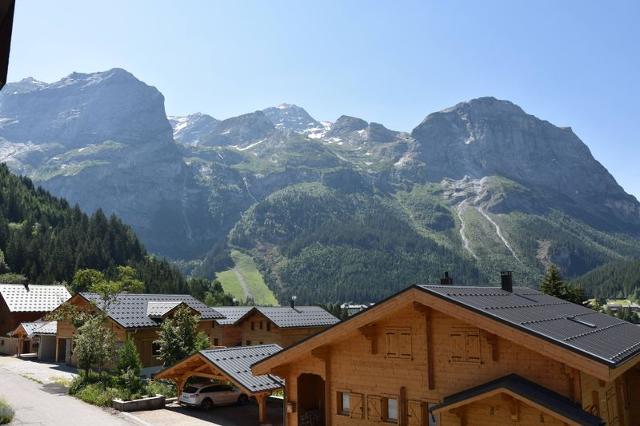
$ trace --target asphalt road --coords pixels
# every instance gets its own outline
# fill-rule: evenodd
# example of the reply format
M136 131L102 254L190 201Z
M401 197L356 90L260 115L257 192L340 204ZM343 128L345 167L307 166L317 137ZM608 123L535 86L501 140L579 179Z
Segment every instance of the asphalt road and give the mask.
M140 423L125 417L118 413L116 414L85 403L67 395L64 387L54 383L41 384L31 379L23 377L18 373L5 367L0 367L0 396L8 402L16 412L12 425L81 426L122 426L139 425Z

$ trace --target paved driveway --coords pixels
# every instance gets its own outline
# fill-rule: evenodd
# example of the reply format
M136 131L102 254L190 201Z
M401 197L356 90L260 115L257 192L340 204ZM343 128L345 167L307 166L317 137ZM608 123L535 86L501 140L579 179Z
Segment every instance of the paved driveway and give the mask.
M0 396L12 406L16 413L12 425L81 426L122 426L139 425L140 423L119 413L114 413L85 403L72 397L66 395L66 388L56 383L54 379L49 379L54 375L49 375L52 369L27 361L19 360L7 361L8 357L0 357ZM32 371L33 378L29 378L28 372Z
M177 404L172 404L161 410L146 411L131 413L138 419L149 425L158 426L247 426L258 425L258 408L256 404L250 404L243 406L215 407L209 411L205 411L195 408L190 408L182 407ZM283 408L281 400L269 400L267 408L269 420L273 425L282 425L282 410Z

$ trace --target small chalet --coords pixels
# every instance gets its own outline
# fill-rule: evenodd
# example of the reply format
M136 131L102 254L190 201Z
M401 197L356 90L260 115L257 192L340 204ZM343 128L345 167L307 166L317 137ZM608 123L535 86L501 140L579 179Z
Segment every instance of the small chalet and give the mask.
M26 353L31 351L31 342L29 338L19 341L19 337L7 337L13 332L23 323L29 323L37 321L69 299L71 295L63 285L46 285L0 284L0 353L9 354Z
M31 354L35 353L38 359L45 361L53 361L55 356L57 325L57 321L46 321L40 320L38 321L21 323L14 331L10 333L11 336L18 339L17 352L18 356L29 353Z
M196 314L200 316L199 330L204 331L212 340L213 320L224 318L222 314L189 295L141 294L130 294L124 293L116 296L115 300L108 306L107 315L109 325L116 337L116 342L124 342L129 336L135 343L144 367L160 366L161 362L156 358L159 348L153 343L157 338L157 333L163 320L171 315L179 306L187 306ZM73 339L76 329L69 321L58 321L57 330L56 358L57 362L65 362L73 365L77 362L73 355ZM102 302L99 295L92 293L77 293L68 302L82 309L99 309Z
M269 344L276 344L282 347L287 347L309 336L317 333L328 327L337 323L339 319L320 307L314 306L292 306L264 307L235 306L214 308L224 316L224 318L215 320L212 342L213 346L247 346Z
M415 285L328 329L254 364L252 370L255 375L273 374L285 380L286 425L352 425L384 422L402 425L602 425L637 425L640 418L640 327L525 287L513 287L510 273L504 273L501 287L474 287L446 285Z

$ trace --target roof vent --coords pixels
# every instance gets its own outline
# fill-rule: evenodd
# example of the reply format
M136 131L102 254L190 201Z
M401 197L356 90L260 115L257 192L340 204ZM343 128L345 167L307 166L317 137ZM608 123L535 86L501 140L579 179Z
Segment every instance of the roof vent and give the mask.
M513 282L512 271L502 271L501 274L501 286L502 290L512 293L513 291Z
M295 296L291 296L290 303L290 307L293 309L295 309L295 302L297 298L297 296L293 295Z
M443 285L453 285L453 278L450 277L448 271L445 271L444 275L445 276L440 279L440 284Z

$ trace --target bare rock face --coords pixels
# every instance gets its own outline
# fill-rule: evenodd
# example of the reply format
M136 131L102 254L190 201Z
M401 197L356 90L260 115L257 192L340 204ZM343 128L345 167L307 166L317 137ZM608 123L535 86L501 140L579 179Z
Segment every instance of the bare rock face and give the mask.
M568 128L561 128L526 113L513 103L487 97L464 102L443 111L431 114L413 130L412 135L416 142L412 158L423 163L427 180L439 181L445 178L460 179L464 177L479 178L486 176L502 176L515 181L527 187L555 195L557 202L575 208L586 219L610 226L614 229L631 231L637 234L640 230L640 206L635 198L624 191L604 167L594 158L586 145Z
M218 123L213 133L203 141L203 145L214 146L243 146L269 137L275 130L275 126L262 111L254 111L256 112L241 115L236 117L229 118Z
M296 105L283 103L275 107L270 107L262 110L269 120L273 123L276 128L289 130L302 133L307 131L310 129L319 127L320 123L318 122L309 115L306 110Z
M55 83L47 84L31 79L8 85L0 94L0 137L4 139L3 160L8 160L13 169L30 174L36 183L90 212L101 208L107 213L115 213L132 226L152 252L177 255L182 248L209 244L208 237L212 233L202 227L207 211L207 197L195 183L173 139L172 129L166 116L163 96L158 90L141 82L124 70L114 69L109 71L90 74L74 73ZM20 155L13 155L17 148L22 150Z
M206 114L196 113L185 116L173 116L169 117L169 121L173 129L173 134L174 140L178 143L189 146L196 146L212 134L214 133L220 121Z

